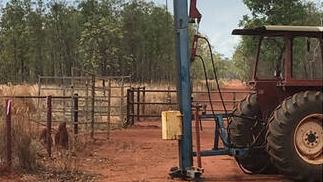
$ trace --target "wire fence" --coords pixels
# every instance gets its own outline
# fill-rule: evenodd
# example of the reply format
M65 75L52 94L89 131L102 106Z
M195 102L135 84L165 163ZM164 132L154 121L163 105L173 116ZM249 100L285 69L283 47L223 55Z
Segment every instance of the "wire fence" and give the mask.
M47 96L16 96L12 97L8 96L0 96L1 109L0 136L0 165L12 166L22 168L26 170L31 170L37 167L37 161L39 156L43 156L52 157L54 141L53 136L59 132L58 127L61 122L61 115L56 114L54 105L53 104L55 100L64 99L70 99L69 97L55 96L57 97ZM76 145L77 133L68 130L69 136L67 139L69 143L67 150L72 151ZM35 105L37 101L41 109L36 109ZM77 108L74 106L74 112L77 112ZM67 128L65 129L69 130L71 129Z
M75 156L76 151L86 148L88 142L92 142L99 132L101 137L109 138L111 129L122 127L125 118L126 108L126 89L131 86L129 83L130 77L126 76L112 77L102 77L83 70L74 69L72 77L39 76L39 78L37 94L22 94L14 91L0 92L0 167L6 165L15 167L19 166L25 169L33 169L37 165L35 161L40 158L56 158L61 151L56 147L63 146L65 153L60 156L64 157L65 165L70 165L77 160ZM59 145L62 140L62 130L65 136L66 145ZM8 89L14 89L15 86L8 86Z

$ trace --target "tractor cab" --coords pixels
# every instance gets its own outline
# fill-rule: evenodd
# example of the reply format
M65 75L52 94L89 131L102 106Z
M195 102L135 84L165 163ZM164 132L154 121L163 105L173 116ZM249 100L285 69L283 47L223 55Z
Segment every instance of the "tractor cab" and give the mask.
M252 81L249 82L252 88L256 90L258 97L258 102L261 103L261 109L263 114L267 115L285 98L297 92L307 90L320 90L323 84L322 82L323 76L322 71L323 27L299 26L265 26L252 29L236 29L231 33L234 35L245 35L256 36L258 39L257 44L254 45L256 50L254 68L252 77Z

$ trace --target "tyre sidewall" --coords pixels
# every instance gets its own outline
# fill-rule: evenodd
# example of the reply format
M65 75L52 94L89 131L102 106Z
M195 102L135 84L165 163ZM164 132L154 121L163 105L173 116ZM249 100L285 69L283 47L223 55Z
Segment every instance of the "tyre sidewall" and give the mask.
M310 178L309 179L315 176L315 179L319 179L317 177L321 176L322 172L322 164L319 165L311 164L303 160L299 155L296 148L294 140L295 134L296 129L299 123L307 116L313 114L317 114L322 113L322 104L320 100L316 101L308 101L304 104L303 102L301 106L293 108L291 113L288 114L288 122L283 124L279 123L278 126L282 126L285 135L278 139L283 140L283 144L282 147L285 148L284 151L285 156L280 156L283 158L289 158L288 161L290 162L289 166L293 166L294 169L299 169L298 173L302 173L306 176ZM282 115L282 114L286 115L286 113L283 113L281 109L278 114ZM289 175L294 175L296 171L291 171ZM287 107L291 108L293 107L288 106L293 103L289 101ZM285 167L283 166L276 166L279 168Z

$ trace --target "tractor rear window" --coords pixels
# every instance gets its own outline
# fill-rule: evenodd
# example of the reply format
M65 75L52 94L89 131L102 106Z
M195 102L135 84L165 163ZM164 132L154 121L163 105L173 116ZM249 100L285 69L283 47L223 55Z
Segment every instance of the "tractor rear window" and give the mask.
M262 79L273 79L278 78L283 76L283 71L282 62L285 45L283 38L277 37L265 37L262 41L257 70L257 78Z
M315 38L310 38L298 37L293 39L293 78L297 79L301 79L316 80L323 79L322 72L322 57L320 44L319 40Z

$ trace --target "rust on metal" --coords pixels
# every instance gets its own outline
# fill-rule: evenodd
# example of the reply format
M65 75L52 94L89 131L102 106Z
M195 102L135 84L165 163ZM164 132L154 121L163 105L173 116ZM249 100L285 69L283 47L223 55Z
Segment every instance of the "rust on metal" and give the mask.
M78 98L78 94L74 94L73 99L73 115L74 123L73 121L74 129L74 136L75 140L77 140L78 134L78 115L79 109Z
M149 113L149 109L143 112L142 108L147 105L148 107L157 106L164 107L164 110L169 110L177 106L179 104L174 100L172 103L172 96L176 97L176 90L170 90L169 88L164 90L160 89L152 90L154 89L147 89L143 90L143 86L139 88L131 88L127 90L127 122L130 126L134 124L134 118L138 121L142 118L155 118L160 117L160 113ZM234 105L234 103L238 103L242 98L237 97L237 93L241 96L247 95L253 91L247 90L232 90L230 91L226 90L221 92L226 94L231 97L224 100L224 103ZM149 97L149 94L157 93L161 93L165 94L165 100L163 101L158 100L155 101L151 100L149 101L143 98L138 101L138 95L145 93L145 97ZM193 99L192 102L193 104L198 103L210 103L205 99L201 98L199 99ZM193 94L205 94L209 92L203 91L194 91ZM218 98L211 101L217 103L222 102ZM218 112L222 112L225 110L218 108L214 109ZM211 91L212 94L217 94L220 92L215 91ZM205 107L205 111L212 111L210 110ZM144 97L142 94L140 97Z
M200 155L201 150L200 135L200 128L201 130L200 123L200 118L199 113L202 106L199 104L197 104L193 107L195 107L195 112L194 116L195 120L195 124L196 140L196 152L197 164L199 168L202 168L201 157L201 153Z
M298 79L296 73L293 72L294 50L294 42L296 37L312 38L316 38L320 43L321 55L321 62L323 55L323 31L322 27L296 26L265 26L251 29L237 29L233 30L232 35L247 35L258 36L259 38L256 57L253 74L253 80L248 83L253 86L253 90L257 91L257 97L261 112L265 120L269 117L270 113L286 98L298 92L309 90L316 90L321 91L323 85L322 78L317 80L309 79ZM263 39L269 37L280 37L284 39L283 59L278 61L282 61L283 65L284 72L282 76L277 78L269 79L261 78L257 76L257 68L259 67L260 57L260 53Z
M52 96L47 96L47 131L48 133L47 138L48 136L47 141L50 141L51 139L51 130L52 126L51 128L52 122ZM51 150L52 144L51 142L47 142L47 148L48 156L51 157Z
M12 138L11 125L12 127L11 118L12 105L12 101L11 99L7 99L9 100L6 100L6 158L8 167L11 167L12 165Z

